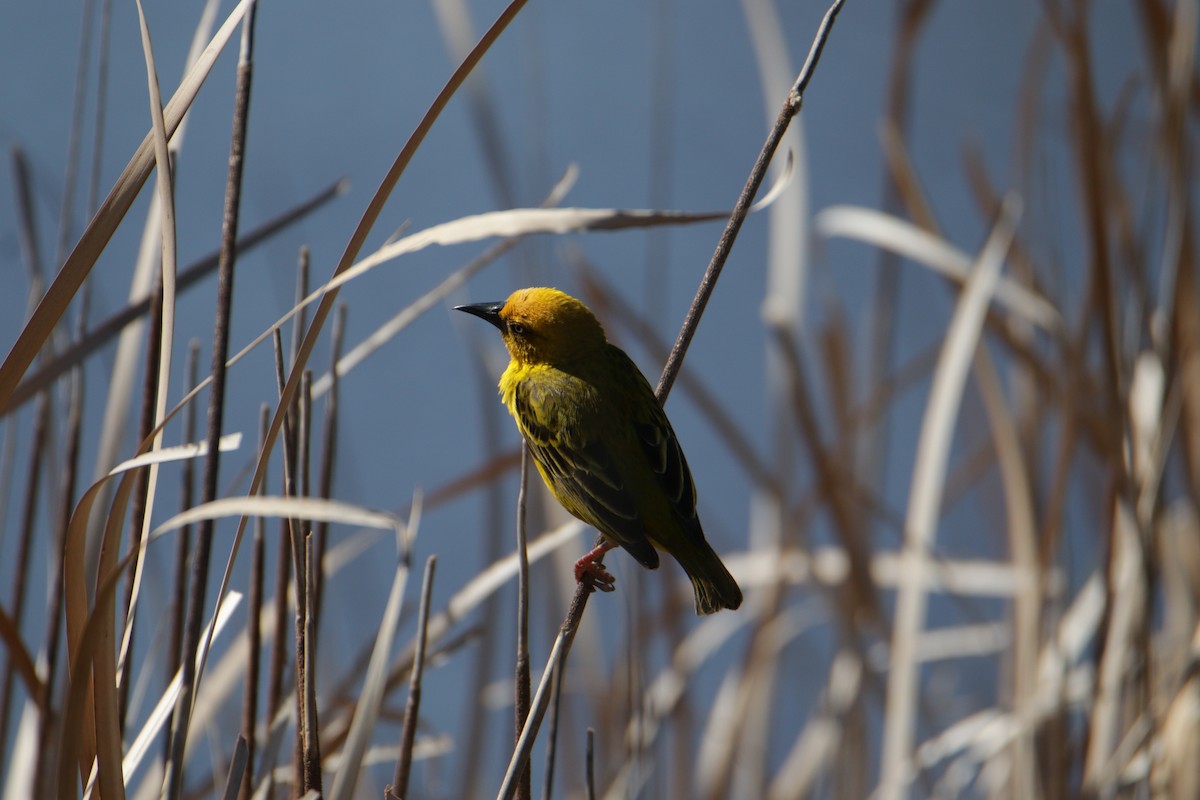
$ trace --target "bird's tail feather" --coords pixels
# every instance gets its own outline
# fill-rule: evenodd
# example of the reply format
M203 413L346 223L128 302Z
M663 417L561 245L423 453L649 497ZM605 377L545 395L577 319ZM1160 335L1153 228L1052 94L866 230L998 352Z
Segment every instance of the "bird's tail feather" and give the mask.
M695 599L695 608L698 615L705 615L715 613L723 608L738 609L743 599L739 586L714 551L706 543L702 551L697 553L685 563L681 562L692 583Z

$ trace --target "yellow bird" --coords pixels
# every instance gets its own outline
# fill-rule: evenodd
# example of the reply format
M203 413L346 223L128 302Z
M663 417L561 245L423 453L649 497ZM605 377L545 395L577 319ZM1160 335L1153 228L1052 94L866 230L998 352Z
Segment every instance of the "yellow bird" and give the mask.
M554 288L527 288L516 291L505 301L455 307L485 320L499 329L511 359L499 382L500 397L513 416L546 485L567 511L600 531L605 541L575 564L576 580L590 579L594 586L611 592L614 579L597 563L607 551L620 545L649 570L659 567L658 548L674 556L692 581L697 614L709 614L724 608L737 609L743 599L739 587L705 539L696 511L696 492L690 472L672 427L645 377L624 351L609 343L599 322L582 302Z

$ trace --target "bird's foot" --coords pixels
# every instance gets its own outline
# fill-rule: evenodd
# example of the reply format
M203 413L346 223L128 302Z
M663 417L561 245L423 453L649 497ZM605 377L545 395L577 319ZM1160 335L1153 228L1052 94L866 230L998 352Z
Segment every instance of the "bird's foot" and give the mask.
M598 589L603 592L612 592L615 588L615 577L604 569L600 561L607 552L616 546L604 541L579 559L574 566L575 577L577 582L588 586L593 590Z

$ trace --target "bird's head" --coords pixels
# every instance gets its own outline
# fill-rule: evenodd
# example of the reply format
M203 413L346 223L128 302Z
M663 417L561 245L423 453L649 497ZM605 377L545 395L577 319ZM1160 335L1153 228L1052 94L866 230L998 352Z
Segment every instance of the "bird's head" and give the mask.
M602 327L587 307L580 301L556 289L539 287L516 290L506 301L457 306L456 310L465 311L488 321L500 330L507 349L513 360L523 364L564 365L603 345L606 341Z

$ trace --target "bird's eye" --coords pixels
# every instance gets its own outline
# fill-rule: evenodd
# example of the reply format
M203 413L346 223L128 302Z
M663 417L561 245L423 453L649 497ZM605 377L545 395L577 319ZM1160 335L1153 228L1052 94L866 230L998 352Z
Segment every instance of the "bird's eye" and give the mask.
M508 329L510 333L520 336L525 334L526 330L525 326L523 324L516 322L510 322L508 325Z

